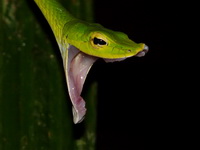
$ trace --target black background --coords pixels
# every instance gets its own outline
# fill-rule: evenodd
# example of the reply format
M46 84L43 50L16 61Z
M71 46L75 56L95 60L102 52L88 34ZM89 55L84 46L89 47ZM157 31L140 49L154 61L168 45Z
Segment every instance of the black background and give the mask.
M97 150L140 150L152 148L155 149L167 149L173 146L175 149L188 144L183 142L187 129L185 121L188 116L189 106L186 105L190 99L187 98L190 79L188 75L190 71L188 51L180 46L185 43L181 41L183 30L183 26L182 21L185 15L182 11L182 3L176 3L172 1L122 0L124 1L108 0L95 0L95 21L110 29L124 32L128 34L130 38L136 42L145 42L149 47L149 51L146 56L141 58L133 57L122 62L112 63L105 63L101 60L97 61L89 74L89 79L93 78L98 81L99 87L98 109L97 146Z

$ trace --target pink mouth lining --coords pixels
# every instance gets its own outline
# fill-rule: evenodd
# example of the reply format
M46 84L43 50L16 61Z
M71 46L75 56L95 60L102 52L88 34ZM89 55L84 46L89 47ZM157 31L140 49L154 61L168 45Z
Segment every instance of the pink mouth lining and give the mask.
M80 123L83 119L85 115L86 112L85 103L84 99L80 96L82 91L83 86L88 73L90 69L93 64L97 59L97 57L94 57L83 53L73 46L71 44L68 50L68 61L67 68L66 72L68 89L72 104L73 104L73 113L74 123Z

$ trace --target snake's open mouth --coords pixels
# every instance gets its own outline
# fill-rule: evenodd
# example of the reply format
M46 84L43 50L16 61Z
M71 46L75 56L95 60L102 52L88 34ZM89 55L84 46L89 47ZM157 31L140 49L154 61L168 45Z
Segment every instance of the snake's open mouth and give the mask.
M83 119L86 113L85 102L83 98L82 99L81 94L85 80L89 71L93 64L98 58L90 55L88 55L82 52L74 46L72 45L70 45L67 51L67 55L64 57L68 57L68 59L63 59L67 61L65 63L64 61L65 71L65 72L67 80L68 89L72 104L73 104L73 119L75 124L78 123L80 123ZM145 47L145 49L137 54L136 56L140 57L145 55L148 50L148 47ZM103 59L107 62L121 61L127 58L121 58L119 59Z

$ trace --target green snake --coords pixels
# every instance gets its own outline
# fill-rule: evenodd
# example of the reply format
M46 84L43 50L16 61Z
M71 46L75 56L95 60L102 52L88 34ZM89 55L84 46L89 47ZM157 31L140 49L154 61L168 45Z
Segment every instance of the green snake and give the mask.
M83 119L86 113L85 102L81 95L82 89L87 75L90 69L93 64L98 58L102 58L107 62L121 61L129 57L136 56L140 57L145 55L149 48L143 43L136 43L129 39L127 35L121 32L113 31L105 28L99 24L86 22L76 18L69 13L64 7L55 0L34 0L42 12L49 24L54 34L60 50L62 56L68 89L69 94L73 107L72 106L73 114L73 120L75 124L80 123Z

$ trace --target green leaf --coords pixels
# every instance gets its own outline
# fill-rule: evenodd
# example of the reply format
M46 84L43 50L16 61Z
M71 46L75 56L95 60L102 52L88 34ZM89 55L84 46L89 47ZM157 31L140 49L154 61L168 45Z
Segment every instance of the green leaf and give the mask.
M97 84L94 82L88 90L87 97L87 110L88 108L86 119L83 124L85 127L80 138L74 138L75 130L72 117L71 104L68 94L61 57L52 32L48 24L39 10L33 1L28 1L24 0L18 1L10 1L0 0L0 85L0 150L95 150L96 124L96 104ZM87 18L82 16L89 16L86 14L91 14L89 20L92 20L92 9L91 0L84 2L85 5L80 5L76 6L72 1L63 1L64 3L68 3L68 8L77 7L75 14L81 14L80 18L88 20ZM81 0L77 0L76 3L83 3ZM84 147L80 146L81 142L84 143Z

